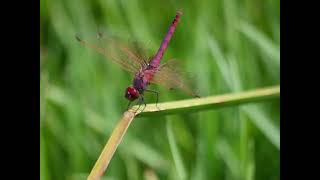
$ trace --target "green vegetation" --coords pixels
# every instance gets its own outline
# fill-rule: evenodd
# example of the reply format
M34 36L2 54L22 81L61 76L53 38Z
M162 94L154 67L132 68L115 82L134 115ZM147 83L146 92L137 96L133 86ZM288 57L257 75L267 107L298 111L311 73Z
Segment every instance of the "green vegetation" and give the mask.
M133 81L130 75L97 53L80 45L74 38L77 33L85 35L95 34L102 28L125 39L146 42L152 51L156 51L176 11L181 8L184 13L163 60L178 58L182 62L185 70L193 74L195 80L193 86L201 96L208 96L239 92L280 85L280 1L262 1L246 0L188 1L184 2L176 1L116 0L41 0L40 39L41 76L40 83L40 121L41 125L40 134L41 157L40 175L42 180L73 179L86 179L111 133L127 106L127 102L124 96L124 89ZM104 178L110 180L117 179L151 179L155 176L159 179L264 179L273 180L280 179L280 103L278 98L246 105L225 107L209 111L195 112L164 116L147 116L135 119L113 157ZM160 103L191 98L180 91L169 91L159 86L151 86L160 92ZM146 100L151 103L155 102L155 96L147 95Z

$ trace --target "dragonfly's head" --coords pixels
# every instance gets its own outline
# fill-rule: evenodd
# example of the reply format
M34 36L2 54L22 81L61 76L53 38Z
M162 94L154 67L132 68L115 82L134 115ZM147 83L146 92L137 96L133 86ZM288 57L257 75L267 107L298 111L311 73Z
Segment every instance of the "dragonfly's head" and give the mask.
M136 90L133 86L132 88L131 86L127 88L125 93L125 97L130 101L133 101L137 99L140 95L138 91L139 90Z

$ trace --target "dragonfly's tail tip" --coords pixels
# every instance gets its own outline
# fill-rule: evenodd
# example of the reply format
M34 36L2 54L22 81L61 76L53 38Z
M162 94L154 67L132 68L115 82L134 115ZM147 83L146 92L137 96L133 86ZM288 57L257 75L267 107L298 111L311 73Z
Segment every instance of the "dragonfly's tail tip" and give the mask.
M182 10L178 10L176 14L179 16L182 16L183 14Z

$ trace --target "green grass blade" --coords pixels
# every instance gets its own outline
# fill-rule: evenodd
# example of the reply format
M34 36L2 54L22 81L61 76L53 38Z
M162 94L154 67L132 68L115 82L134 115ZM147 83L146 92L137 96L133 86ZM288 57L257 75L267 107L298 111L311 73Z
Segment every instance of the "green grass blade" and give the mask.
M132 155L136 158L142 162L143 162L149 166L160 171L166 171L168 167L169 166L168 161L161 153L152 147L139 140L131 138L126 138L128 139L127 142L124 142L124 147L131 147L125 152Z
M241 22L238 28L239 28L240 33L241 32L248 38L260 47L261 51L271 58L272 59L274 64L278 67L280 66L280 51L278 47L269 39L261 32L253 26L245 22Z
M160 115L181 113L190 112L197 112L221 107L237 105L242 104L259 101L262 101L278 97L280 96L280 86L275 86L273 87L263 88L245 92L230 94L215 96L211 96L200 98L196 98L187 100L183 100L170 102L161 103L155 104L148 104L143 112L138 112L138 117L151 116L156 116ZM138 109L138 106L133 106L131 110Z
M241 107L244 112L251 118L251 120L263 133L271 142L274 145L280 150L280 132L278 128L274 125L271 122L262 112L260 112L262 111L255 106L246 105L248 106Z
M176 142L172 129L171 121L169 120L167 120L166 124L167 134L169 142L171 152L174 162L177 172L178 175L180 180L186 179L187 175L186 171L185 170L181 156L179 152L179 150L177 146Z
M218 153L227 166L231 173L235 180L240 178L240 164L238 159L231 146L223 139L222 139L217 142L217 147L216 145L217 151Z
M208 45L210 49L210 51L215 60L215 62L217 65L226 83L229 87L232 87L231 74L230 76L229 66L221 50L216 41L213 37L208 37Z

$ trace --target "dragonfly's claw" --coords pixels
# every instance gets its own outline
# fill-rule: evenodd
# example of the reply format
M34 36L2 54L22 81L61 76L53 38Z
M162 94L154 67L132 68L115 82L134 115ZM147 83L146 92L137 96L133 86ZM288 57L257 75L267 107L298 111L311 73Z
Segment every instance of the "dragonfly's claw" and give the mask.
M161 110L157 104L156 103L156 108L160 111Z

